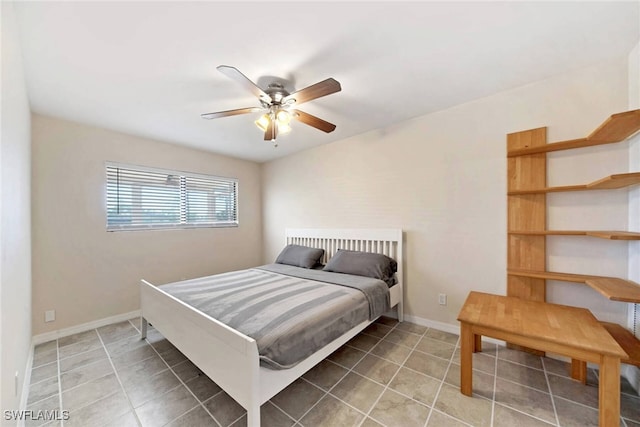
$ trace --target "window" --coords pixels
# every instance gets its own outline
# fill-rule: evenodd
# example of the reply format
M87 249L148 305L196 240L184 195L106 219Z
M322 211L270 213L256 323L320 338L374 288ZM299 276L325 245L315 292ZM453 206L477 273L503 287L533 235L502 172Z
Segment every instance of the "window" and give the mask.
M107 231L155 229L208 227L226 227L238 225L237 206L238 183L236 179L227 178L113 163L108 162L106 166L107 184Z

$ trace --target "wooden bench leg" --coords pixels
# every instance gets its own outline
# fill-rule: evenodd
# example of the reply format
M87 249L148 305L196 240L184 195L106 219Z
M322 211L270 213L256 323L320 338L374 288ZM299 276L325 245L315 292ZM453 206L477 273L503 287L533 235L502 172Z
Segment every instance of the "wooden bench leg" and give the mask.
M481 340L482 336L480 335L474 335L474 347L473 352L481 352L482 350L482 342Z
M603 355L601 359L599 385L599 426L618 426L620 422L620 359L612 356Z
M580 381L581 383L586 385L587 379L587 362L573 359L571 361L571 377L575 380Z
M472 368L473 352L475 347L476 341L474 334L473 335L471 325L466 323L461 323L461 376L460 387L461 393L467 396L472 396Z

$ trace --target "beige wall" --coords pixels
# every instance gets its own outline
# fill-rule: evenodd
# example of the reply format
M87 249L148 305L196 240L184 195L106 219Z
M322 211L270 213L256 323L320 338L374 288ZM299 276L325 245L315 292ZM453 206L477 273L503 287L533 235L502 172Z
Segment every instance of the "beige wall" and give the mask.
M240 160L52 118L34 115L32 119L33 161L33 333L37 334L72 326L139 309L138 282L142 278L158 284L253 266L261 262L261 209L260 166L256 163ZM239 178L239 228L106 232L105 183L105 161L111 161ZM44 310L56 309L56 322L44 323Z
M612 113L627 110L627 58L616 61L562 75L398 124L263 164L263 218L265 262L273 260L282 246L283 230L287 227L400 227L406 231L406 310L409 315L456 325L456 316L464 299L471 289L501 294L506 292L506 133L548 125L549 142L585 137ZM549 237L549 264L564 271L627 276L627 243L577 238ZM549 221L554 226L626 229L628 220L627 196L625 191L550 198ZM627 146L587 149L579 153L568 152L551 156L550 184L586 183L612 173L626 172L628 168ZM584 286L550 285L551 300L590 307L602 318L625 322L626 305L609 302ZM449 294L448 306L438 306L438 293Z
M0 346L0 410L18 409L31 341L31 277L30 196L30 115L17 32L14 21L13 7L11 3L2 2L2 46L2 74L1 85L2 101L0 163ZM18 373L18 391L14 390L14 375Z

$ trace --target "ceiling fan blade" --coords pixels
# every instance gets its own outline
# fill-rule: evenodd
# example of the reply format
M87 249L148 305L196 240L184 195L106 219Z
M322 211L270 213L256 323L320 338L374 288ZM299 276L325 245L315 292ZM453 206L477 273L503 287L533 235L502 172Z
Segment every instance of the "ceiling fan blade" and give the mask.
M271 99L270 96L248 78L237 69L234 67L223 65L221 65L216 68L228 77L238 82L260 99L263 99L270 103Z
M260 111L262 110L262 108L256 107L248 107L250 108L245 108L216 112L201 114L202 119L212 119L237 115L245 114Z
M336 125L321 119L317 117L299 110L291 110L295 119L304 123L327 133L333 132L336 128Z
M294 99L297 105L315 99L341 91L341 86L339 82L332 78L328 78L328 79L307 87L291 94L285 97L282 102L283 104L290 100Z
M277 125L275 124L275 120L270 120L264 135L264 140L267 141L273 141L276 139L277 133Z

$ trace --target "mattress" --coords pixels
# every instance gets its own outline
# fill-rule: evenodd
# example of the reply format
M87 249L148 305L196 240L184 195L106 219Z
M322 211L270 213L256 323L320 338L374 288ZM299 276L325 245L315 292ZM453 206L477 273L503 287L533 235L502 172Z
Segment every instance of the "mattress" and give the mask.
M374 319L389 309L389 289L386 283L376 279L275 264L162 285L160 289L234 329L254 339L257 344L261 365L273 369L284 369L292 367L360 323Z

